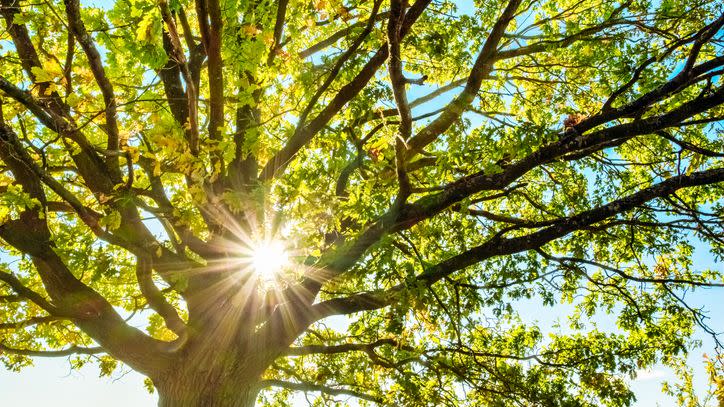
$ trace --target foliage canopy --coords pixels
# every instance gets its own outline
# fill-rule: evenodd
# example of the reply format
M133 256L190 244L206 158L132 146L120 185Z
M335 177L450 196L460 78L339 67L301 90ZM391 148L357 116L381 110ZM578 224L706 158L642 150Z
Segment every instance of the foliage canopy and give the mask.
M356 398L360 404L628 406L635 398L627 385L638 371L662 362L680 370L685 380L667 389L683 401L694 398L684 361L695 329L716 333L705 324L705 312L687 303L687 293L723 285L721 270L700 270L691 259L696 245L719 262L724 254L723 40L724 4L718 0L612 0L402 1L121 0L100 6L72 0L0 0L0 248L0 359L9 369L20 369L39 356L71 356L75 364L96 361L107 375L121 362L149 377L164 406L210 406L281 405L298 391L312 393L321 406ZM534 312L567 315L558 326ZM718 364L713 358L708 367L717 384Z

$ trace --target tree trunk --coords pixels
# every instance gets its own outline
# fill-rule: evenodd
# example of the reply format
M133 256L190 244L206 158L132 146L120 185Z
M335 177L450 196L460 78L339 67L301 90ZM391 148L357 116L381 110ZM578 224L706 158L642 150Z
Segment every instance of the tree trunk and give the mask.
M159 394L159 407L251 407L255 405L256 398L259 392L258 379L250 380L242 377L232 381L232 377L203 374L184 374L179 376L170 378L157 386Z
M282 330L251 334L257 316L244 308L232 303L227 299L217 302L204 297L190 297L188 302L189 312L189 336L181 349L176 352L174 360L161 372L151 376L158 391L160 407L253 407L260 389L260 381L267 368L293 340L293 335L284 335ZM247 297L246 301L254 305L258 299ZM244 315L241 322L233 316ZM205 292L201 287L196 292ZM206 281L210 287L215 285Z
M167 370L166 376L153 378L158 391L160 407L250 407L255 405L255 401L260 389L259 384L260 379L269 361L252 357L222 346L217 349L204 348L205 352L188 352L178 359L176 363Z

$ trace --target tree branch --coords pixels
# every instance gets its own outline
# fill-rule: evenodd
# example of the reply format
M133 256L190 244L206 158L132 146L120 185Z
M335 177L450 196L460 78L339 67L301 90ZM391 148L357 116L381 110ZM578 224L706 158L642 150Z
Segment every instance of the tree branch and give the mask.
M137 279L141 292L146 299L150 307L162 317L167 327L180 338L185 339L187 336L187 327L185 323L178 314L176 310L165 298L162 292L158 288L153 281L152 272L152 264L149 258L137 257L136 273Z
M52 315L57 316L64 316L66 314L38 293L25 286L18 278L11 274L0 270L0 281L2 281L8 285L21 297L28 299Z
M450 258L427 269L416 277L415 281L429 286L457 271L493 257L507 255L539 248L547 243L588 226L625 212L651 200L667 196L682 188L714 184L724 181L724 169L712 169L706 171L672 177L630 195L597 208L582 212L576 215L562 219L554 225L530 234L511 238L503 238L499 234L482 244ZM316 304L312 308L314 317L311 322L337 314L346 314L385 307L396 301L407 285L399 285L387 290L361 293L341 298L332 299Z
M401 58L401 40L400 29L404 20L405 12L402 0L391 0L391 7L387 33L389 49L389 55L388 69L394 97L400 119L399 134L395 140L395 166L399 186L399 190L395 205L401 205L411 193L411 184L406 169L407 143L412 131L412 119L411 110L407 100L406 87L407 82L404 76Z
M92 38L88 33L82 20L80 13L80 5L79 0L64 0L65 7L68 18L68 26L70 30L83 49L88 60L91 71L102 93L105 105L105 117L106 125L104 129L108 133L107 144L107 150L112 151L118 151L120 148L120 139L117 118L117 103L112 84L108 78L102 63L101 57L96 47ZM108 169L120 179L120 169L118 156L112 155L106 157Z
M319 392L336 396L341 395L345 395L377 403L382 403L382 400L374 396L347 389L342 389L308 383L298 383L272 379L267 379L260 382L260 387L278 387L285 388L290 390L308 392Z
M0 330L21 329L31 326L51 322L58 321L66 319L61 317L51 315L51 316L32 317L25 320L12 322L0 322Z
M275 154L266 164L262 170L259 178L262 182L272 179L278 172L283 171L297 152L304 146L352 99L364 88L387 58L388 54L388 46L384 43L362 69L348 84L344 85L327 105L316 117L292 136L280 151ZM407 13L403 24L400 30L400 36L404 37L427 6L432 0L417 0L410 8Z
M315 354L333 354L357 351L365 351L385 345L396 346L398 345L398 341L391 339L381 339L374 342L362 344L356 343L349 343L338 345L327 346L323 345L309 345L298 347L290 347L285 352L286 355L293 356Z
M522 0L510 0L499 18L494 25L474 63L464 89L453 101L449 103L439 117L412 137L408 143L408 159L413 155L419 152L449 128L455 121L459 119L464 111L474 100L482 84L483 79L492 71L498 46L508 26L513 19Z
M69 356L77 354L92 355L102 353L106 353L104 349L99 347L95 348L89 348L74 346L62 350L48 351L44 351L12 348L0 343L0 353L5 353L24 356L37 357L60 357Z
M267 65L271 65L276 55L281 48L283 33L286 21L286 14L289 0L279 0L277 6L277 11L273 34L273 41L267 59Z
M173 17L166 1L159 1L159 8L166 27L164 31L164 47L169 55L169 61L161 71L160 75L164 83L164 88L170 105L176 119L184 128L184 132L192 154L198 155L199 132L198 127L198 92L183 50ZM178 78L179 71L183 76L186 86L184 90ZM187 103L183 106L179 106L177 101L181 98L185 99Z
M341 39L347 36L357 29L368 26L369 19L366 21L359 21L345 28L338 31L297 54L299 58L304 59L321 51L334 44ZM389 12L382 12L373 17L375 21L380 21L389 17Z

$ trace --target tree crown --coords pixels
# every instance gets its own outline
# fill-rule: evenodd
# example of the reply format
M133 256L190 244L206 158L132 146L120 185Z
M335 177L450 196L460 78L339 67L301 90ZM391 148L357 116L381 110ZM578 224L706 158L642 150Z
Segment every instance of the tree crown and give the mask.
M7 261L0 269L0 358L12 370L28 364L33 356L78 356L75 361L97 360L106 374L120 361L149 377L164 397L177 370L209 371L209 377L247 379L263 403L279 404L295 391L313 392L322 404L350 396L364 403L507 405L628 405L635 399L626 382L639 370L661 362L678 368L686 378L684 362L695 328L715 336L702 311L687 302L686 292L723 285L720 270L700 270L691 259L695 246L702 246L718 261L724 253L721 222L724 173L721 125L724 103L721 1L507 0L458 4L448 1L362 1L122 0L101 8L71 0L35 2L0 0L3 25L0 38L0 246ZM564 327L539 326L530 311L569 308ZM687 380L669 392L694 398ZM616 329L596 328L601 315L611 315ZM126 319L138 313L149 320L141 330ZM717 378L717 360L708 364Z

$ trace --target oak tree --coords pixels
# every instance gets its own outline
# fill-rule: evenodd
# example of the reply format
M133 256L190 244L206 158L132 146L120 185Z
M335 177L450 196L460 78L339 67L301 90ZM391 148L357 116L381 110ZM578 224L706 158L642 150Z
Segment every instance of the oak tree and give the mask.
M444 0L126 0L82 4L77 0L0 0L0 248L0 361L16 370L43 356L70 357L75 365L95 361L108 374L120 362L148 377L163 406L219 406L282 405L304 391L320 405L353 402L363 405L630 405L635 398L628 385L639 370L661 363L683 369L694 331L717 335L687 294L723 285L721 271L701 269L691 259L696 246L717 262L724 254L724 140L721 123L724 113L724 4L719 0L519 0L459 2ZM565 317L559 326L535 322L556 312ZM684 383L668 390L683 396L689 390Z

